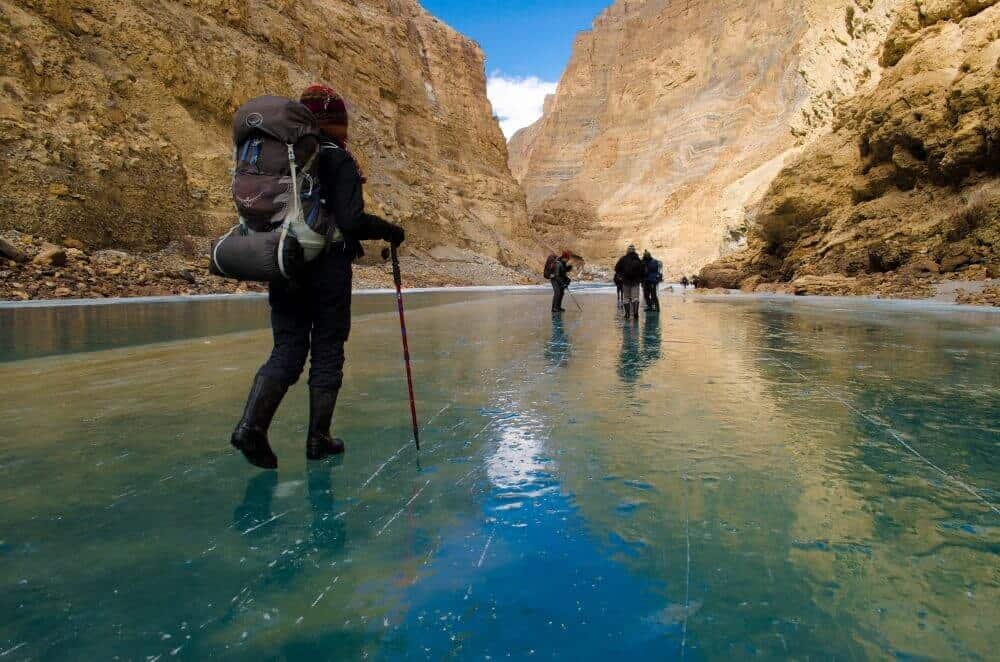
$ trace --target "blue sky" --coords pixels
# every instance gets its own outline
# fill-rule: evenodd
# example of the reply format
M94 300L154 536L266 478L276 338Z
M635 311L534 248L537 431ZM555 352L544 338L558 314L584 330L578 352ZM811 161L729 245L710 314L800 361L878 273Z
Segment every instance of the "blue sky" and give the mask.
M487 57L486 67L489 78L488 92L505 133L509 137L515 130L532 122L540 116L544 96L553 91L568 61L575 36L579 31L589 29L594 19L613 0L421 0L424 7L431 13L480 44Z

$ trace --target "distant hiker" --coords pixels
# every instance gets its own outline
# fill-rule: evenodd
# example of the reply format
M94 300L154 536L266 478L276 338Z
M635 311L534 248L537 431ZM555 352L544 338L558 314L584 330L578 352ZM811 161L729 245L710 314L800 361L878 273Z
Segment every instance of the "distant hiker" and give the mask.
M660 308L658 297L658 289L659 283L663 281L662 268L662 263L652 257L650 251L646 250L643 256L643 263L645 271L645 275L642 285L643 294L647 312L658 312Z
M640 300L640 285L643 281L645 276L644 265L638 254L634 245L630 245L626 253L617 263L615 267L615 274L621 278L622 284L624 315L626 319L633 317L638 320Z
M318 460L344 451L344 442L330 436L332 418L343 377L344 345L349 336L351 321L352 261L363 254L359 241L381 239L398 246L405 240L404 229L365 212L362 191L364 179L358 164L347 148L348 118L345 102L337 93L325 86L312 85L303 92L300 102L312 112L320 129L319 178L323 212L331 215L336 224L331 230L328 245L320 255L306 265L302 276L293 281L286 280L272 281L268 288L274 344L270 358L259 370L252 385L243 415L232 436L231 442L253 465L272 470L279 464L268 440L268 431L273 417L289 387L299 379L311 350L312 358L309 377L310 409L306 448L307 459Z
M687 276L682 276L680 283L685 290L686 290L690 282Z
M571 282L568 273L572 270L572 266L569 262L571 255L568 251L564 251L561 255L552 260L550 255L550 261L546 266L546 275L550 280L553 290L553 296L551 308L552 312L565 312L562 303L565 292Z
M615 273L614 278L614 283L616 287L617 293L617 305L618 309L622 309L624 300L623 297L623 286L624 284L619 273Z
M695 275L696 276L692 276L691 280L689 281L693 288L698 289L701 285L701 280L699 276Z

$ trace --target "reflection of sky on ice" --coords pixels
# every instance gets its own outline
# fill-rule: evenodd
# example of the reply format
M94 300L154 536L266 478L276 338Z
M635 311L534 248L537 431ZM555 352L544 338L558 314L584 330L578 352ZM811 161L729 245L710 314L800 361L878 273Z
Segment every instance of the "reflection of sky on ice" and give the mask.
M542 430L540 424L515 420L498 425L498 441L486 459L487 474L492 484L498 489L502 490L523 488L527 485L536 482L538 475L545 472L544 453L544 440L541 434Z

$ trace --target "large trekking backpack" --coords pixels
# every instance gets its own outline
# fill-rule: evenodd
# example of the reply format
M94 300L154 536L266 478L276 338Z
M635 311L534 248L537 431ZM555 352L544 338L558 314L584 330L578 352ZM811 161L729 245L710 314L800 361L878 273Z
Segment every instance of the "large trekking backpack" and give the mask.
M661 261L653 259L653 263L654 275L653 281L656 283L661 283L663 280L663 266Z
M543 271L543 277L548 280L553 278L555 275L557 256L554 254L550 254L546 260Z
M234 168L232 182L232 194L240 222L213 245L211 257L211 271L219 275L245 280L269 281L294 278L304 262L309 262L322 252L333 229L332 222L322 210L319 182L320 135L314 116L304 105L292 100L275 96L261 96L247 102L237 110L233 122Z

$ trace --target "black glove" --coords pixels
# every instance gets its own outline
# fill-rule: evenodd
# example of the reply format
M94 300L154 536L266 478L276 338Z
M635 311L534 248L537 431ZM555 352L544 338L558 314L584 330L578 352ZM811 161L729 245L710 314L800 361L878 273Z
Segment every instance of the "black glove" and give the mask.
M385 239L394 246L398 246L405 241L405 230L400 226L395 224L389 223L388 226Z

